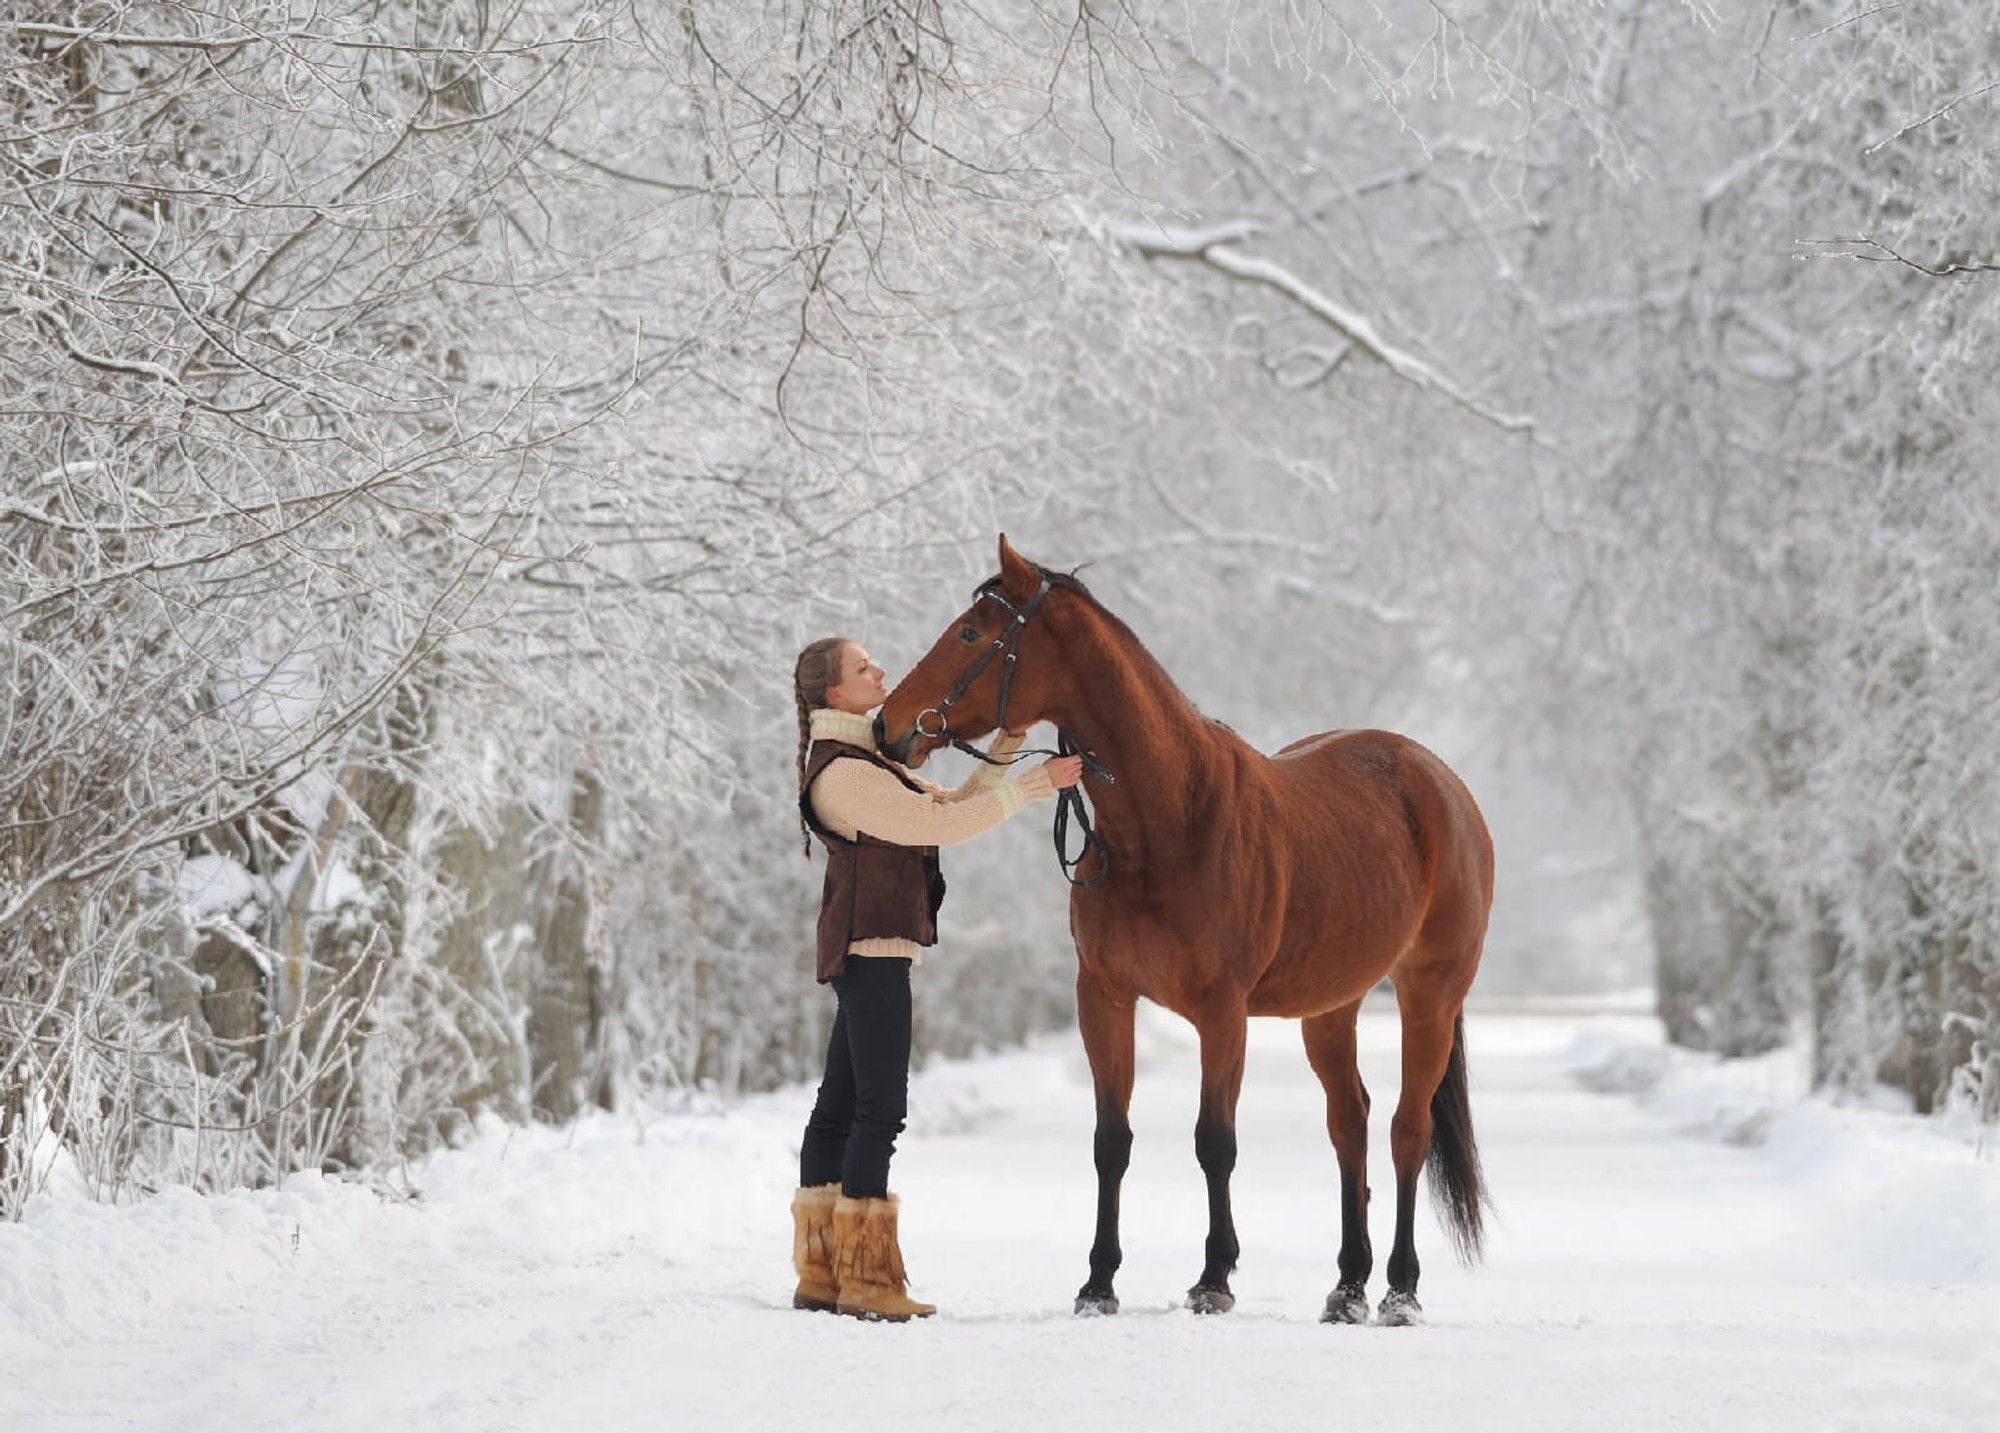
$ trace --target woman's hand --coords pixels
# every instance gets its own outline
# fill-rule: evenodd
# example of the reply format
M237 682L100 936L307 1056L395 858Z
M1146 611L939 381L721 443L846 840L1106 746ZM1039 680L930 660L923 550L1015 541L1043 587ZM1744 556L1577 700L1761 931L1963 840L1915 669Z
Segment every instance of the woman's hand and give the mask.
M1083 766L1081 757L1073 755L1051 758L1043 763L1043 769L1048 775L1053 786L1058 790L1074 786L1081 777Z

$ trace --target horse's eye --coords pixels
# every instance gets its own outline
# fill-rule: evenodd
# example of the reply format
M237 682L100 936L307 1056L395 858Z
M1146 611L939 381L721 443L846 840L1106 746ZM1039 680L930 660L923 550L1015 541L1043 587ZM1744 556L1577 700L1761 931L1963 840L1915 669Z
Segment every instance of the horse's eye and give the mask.
M960 641L969 644L979 641L980 634L977 628L968 624L961 628L958 635Z

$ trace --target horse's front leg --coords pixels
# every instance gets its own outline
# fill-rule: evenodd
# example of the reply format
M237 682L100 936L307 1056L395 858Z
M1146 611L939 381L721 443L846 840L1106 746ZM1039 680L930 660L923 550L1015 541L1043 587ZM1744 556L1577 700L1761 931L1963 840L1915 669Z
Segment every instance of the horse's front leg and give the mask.
M1090 1254L1090 1274L1074 1301L1078 1315L1113 1314L1119 1308L1112 1281L1123 1259L1118 1237L1121 1183L1129 1164L1132 1141L1129 1113L1135 1070L1134 1035L1135 999L1129 991L1118 990L1080 969L1077 985L1079 1026L1093 1077L1096 1106L1094 1160L1098 1182L1096 1233Z
M1208 1185L1209 1225L1202 1276L1188 1292L1187 1306L1197 1313L1223 1313L1234 1307L1234 1297L1228 1286L1228 1275L1234 1271L1240 1250L1231 1209L1229 1185L1237 1154L1235 1118L1244 1066L1247 1035L1247 1013L1240 1001L1207 1011L1198 1022L1202 1076L1201 1097L1195 1132L1196 1156Z

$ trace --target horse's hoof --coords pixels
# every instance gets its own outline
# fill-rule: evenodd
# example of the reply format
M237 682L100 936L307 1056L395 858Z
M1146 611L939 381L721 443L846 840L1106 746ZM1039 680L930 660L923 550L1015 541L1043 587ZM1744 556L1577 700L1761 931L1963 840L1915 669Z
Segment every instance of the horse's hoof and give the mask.
M1188 1291L1186 1306L1198 1315L1226 1313L1233 1309L1235 1302L1234 1296L1227 1289L1197 1286Z
M1414 1293L1406 1293L1391 1290L1383 1299L1377 1313L1377 1324L1387 1327L1415 1326L1424 1323L1423 1311Z
M1074 1312L1077 1317L1096 1317L1114 1315L1119 1311L1119 1302L1114 1293L1096 1294L1081 1291L1075 1301Z
M1320 1322L1332 1324L1364 1325L1369 1322L1370 1312L1364 1289L1359 1286L1341 1286L1327 1296Z

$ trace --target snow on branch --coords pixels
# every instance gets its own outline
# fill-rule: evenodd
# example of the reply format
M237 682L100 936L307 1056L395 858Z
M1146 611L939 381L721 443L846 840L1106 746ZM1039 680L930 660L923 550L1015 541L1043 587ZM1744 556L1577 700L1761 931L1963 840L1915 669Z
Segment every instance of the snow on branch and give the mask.
M1536 423L1531 416L1505 413L1480 400L1426 361L1386 341L1367 318L1342 305L1277 263L1241 253L1235 246L1257 236L1262 228L1253 221L1237 220L1206 228L1186 229L1148 224L1114 225L1111 238L1147 258L1197 261L1232 277L1272 289L1324 322L1405 380L1444 397L1492 425L1513 432L1532 432Z
M1916 130L1924 128L1935 122L1966 101L2000 89L2000 80L1993 80L1964 92L1920 118L1912 119L1897 130L1865 148L1863 153L1871 156Z
M473 41L460 42L407 40L375 40L304 28L263 29L247 24L216 34L156 35L100 28L23 21L10 27L20 37L67 45L83 42L106 47L226 52L257 43L283 47L322 46L337 50L380 52L431 57L483 58L524 56L576 43L572 38L554 37L497 47Z
M1863 236L1822 239L1801 239L1794 241L1803 248L1816 248L1826 251L1801 255L1808 258L1843 258L1871 262L1885 262L1897 264L1932 278L1977 277L2000 273L2000 262L1985 260L1928 265L1913 259L1874 239ZM1856 248L1868 251L1855 253Z

